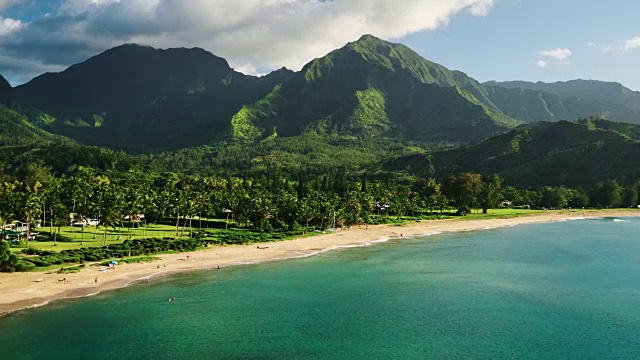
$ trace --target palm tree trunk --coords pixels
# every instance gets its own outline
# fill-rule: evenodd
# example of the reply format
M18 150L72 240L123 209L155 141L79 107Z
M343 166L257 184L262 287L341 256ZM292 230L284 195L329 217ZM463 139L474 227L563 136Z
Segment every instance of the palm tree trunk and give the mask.
M176 213L176 225L175 236L177 237L179 233L179 212L177 208Z
M26 232L26 240L25 247L27 250L29 246L30 232L30 227L29 220L27 217Z
M42 210L43 218L43 222L41 226L44 227L46 226L46 203L43 203L43 212Z
M187 219L185 218L189 215L185 214L185 217L183 225L181 232L180 237L184 237L184 233L186 228L187 223Z
M133 220L132 222L133 217L132 214L129 214L129 222L128 235L128 239L130 239L132 238L132 234Z

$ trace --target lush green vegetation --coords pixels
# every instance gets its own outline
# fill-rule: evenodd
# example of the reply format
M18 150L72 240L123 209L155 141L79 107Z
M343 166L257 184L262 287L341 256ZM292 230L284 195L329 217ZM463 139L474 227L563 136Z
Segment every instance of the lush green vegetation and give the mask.
M500 177L468 173L446 176L440 183L432 178L418 178L406 183L395 182L392 177L373 179L365 173L353 177L345 170L314 176L302 172L293 180L275 173L267 176L259 174L239 178L228 175L224 177L159 173L100 171L81 167L67 175L54 176L47 167L34 163L28 163L19 168L14 175L3 175L0 184L0 223L18 219L28 222L27 234L33 230L36 223L41 222L40 234L34 239L23 238L19 246L23 247L25 256L15 256L4 247L0 268L5 271L23 271L63 264L80 264L86 261L145 256L166 252L193 251L210 245L239 244L281 240L315 233L329 228L361 224L393 223L450 216L449 209L454 208L457 215L473 214L473 208L487 213L507 199L503 206L533 209L544 208L637 206L640 181L622 188L615 180L600 182L588 191L561 187L544 187L537 189L519 189L503 185ZM73 228L66 226L71 221L84 221L97 218L98 225ZM81 214L71 220L69 213Z
M251 129L250 134L264 138L276 135L289 137L312 131L320 135L331 134L361 138L382 137L427 142L460 142L478 140L516 125L516 121L507 117L488 100L484 88L474 80L459 72L454 72L424 59L405 46L386 42L371 36L365 36L360 39L309 63L290 80L259 101L242 109L234 118L236 138L246 139L247 129Z
M40 221L43 225L35 239L25 239L14 248L0 248L0 271L23 271L68 264L62 271L74 271L84 262L127 257L146 258L162 252L190 251L212 245L274 241L311 234L331 228L356 224L396 223L461 215L476 217L511 216L515 214L488 211L499 204L524 209L637 206L640 169L632 165L640 161L640 127L592 117L573 122L519 124L520 120L568 118L598 114L632 120L640 107L638 94L609 85L585 83L552 86L549 91L483 86L465 74L428 61L404 45L392 44L368 35L307 64L299 73L281 69L261 78L236 73L226 61L200 49L159 50L132 45L117 47L57 74L45 74L14 90L0 77L0 222L23 220L32 228ZM70 212L99 222L99 226L69 227ZM606 103L588 96L607 90Z
M637 124L640 123L640 92L633 91L618 83L587 80L574 80L565 82L550 83L517 81L503 82L491 82L484 84L491 99L505 114L524 121L557 120L572 120L591 116L595 116Z
M537 123L519 128L476 145L451 151L434 154L432 166L444 173L466 171L485 173L497 173L509 184L522 187L550 185L557 186L561 185L588 188L599 182L609 179L615 179L622 184L628 185L640 178L640 168L633 165L640 161L640 142L631 139L625 134L614 130L618 125L599 127L612 122L600 121L581 124L567 122L549 123ZM405 162L400 158L394 166L398 168Z

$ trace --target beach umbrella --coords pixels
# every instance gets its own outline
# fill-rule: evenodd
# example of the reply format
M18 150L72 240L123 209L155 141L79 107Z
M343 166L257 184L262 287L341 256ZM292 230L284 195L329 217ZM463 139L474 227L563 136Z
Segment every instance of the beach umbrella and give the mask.
M115 260L110 261L110 263L116 265L119 263Z

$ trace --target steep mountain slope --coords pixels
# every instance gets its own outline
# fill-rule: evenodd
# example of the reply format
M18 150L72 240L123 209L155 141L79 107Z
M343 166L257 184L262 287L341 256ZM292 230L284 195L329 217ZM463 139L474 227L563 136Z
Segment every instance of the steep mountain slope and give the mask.
M275 136L295 136L309 131L320 134L330 133L361 138L379 136L433 142L462 142L479 140L514 126L516 122L501 113L488 97L485 89L474 80L459 72L454 72L424 59L406 46L386 42L366 34L360 39L309 63L290 81L274 88L272 92L258 101L241 109L232 119L232 134L234 138L249 141Z
M11 101L12 88L10 84L7 82L5 78L0 75L0 105L4 105L6 106L10 105Z
M640 178L640 168L631 165L640 162L640 143L619 132L607 129L616 127L608 122L599 121L603 128L597 126L598 122L593 122L582 124L563 121L555 123L536 123L519 127L505 134L494 137L478 145L434 154L434 164L440 175L450 172L473 171L490 174L497 173L504 177L506 183L524 186L554 185L583 186L587 187L606 179L616 179L622 183L630 183Z
M162 50L135 45L123 45L91 58L60 73L46 73L15 89L15 94L20 106L30 114L38 113L35 109L51 114L56 120L48 122L49 128L87 143L138 151L142 150L185 147L209 142L219 137L219 129L225 126L230 118L244 103L254 101L270 91L275 84L291 76L291 72L282 70L263 78L246 76L231 69L225 60L201 49L176 49Z
M65 142L71 142L61 137L50 133L32 124L26 116L14 110L0 104L0 145L13 144L26 141L34 141L53 140Z
M580 124L587 125L589 128L594 129L611 130L628 137L633 140L640 141L640 125L614 121L612 121L596 117L590 117L576 121Z
M604 101L579 97L562 97L545 91L517 88L508 88L497 86L485 86L489 97L504 113L510 116L527 122L545 120L574 120L585 117L596 116L633 123L640 123L640 111L621 104L609 103Z
M640 92L624 87L621 83L590 80L582 80L578 79L564 82L556 82L552 83L517 81L497 82L493 81L482 84L488 86L498 86L510 89L523 89L541 91L556 95L562 97L570 97L601 101L607 103L623 105L633 109L640 110Z

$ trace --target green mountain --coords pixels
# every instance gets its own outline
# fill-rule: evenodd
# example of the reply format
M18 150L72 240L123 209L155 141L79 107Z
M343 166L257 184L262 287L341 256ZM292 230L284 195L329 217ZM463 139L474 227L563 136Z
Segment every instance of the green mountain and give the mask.
M636 141L640 141L640 125L621 122L612 121L596 117L590 117L576 121L580 124L586 125L592 129L596 129L611 130L628 137L629 138Z
M519 88L509 88L498 86L486 86L489 98L506 114L514 118L527 122L545 120L572 120L592 116L598 116L633 123L640 123L640 111L622 104L612 103L590 98L576 97L563 97L545 91Z
M609 118L640 122L639 110L631 106L635 92L620 91L627 96L609 96L599 100L578 92L558 94L537 89L483 85L461 72L453 71L427 60L405 46L367 35L307 64L297 73L283 68L263 77L246 76L233 70L225 60L199 48L161 50L135 45L116 47L59 73L44 74L14 89L0 77L0 101L12 107L0 107L0 145L5 156L17 159L49 159L45 162L60 172L76 164L103 168L135 166L155 170L225 172L266 172L328 171L339 167L355 171L365 169L390 171L427 177L463 171L501 174L508 183L523 185L561 184L588 185L608 177L624 182L640 177L636 169L627 165L639 157L640 126L613 122L591 117L594 113ZM567 122L518 124L543 119L559 120L585 118L577 123ZM456 150L442 151L457 145L467 146ZM112 149L144 154L134 156Z
M243 75L231 69L225 60L201 49L176 49L162 50L135 45L124 45L109 50L82 63L74 65L60 73L48 73L35 78L27 84L15 88L15 96L21 109L46 129L74 138L83 143L137 151L180 148L209 143L220 140L221 128L227 126L230 118L243 104L253 102L266 94L278 83L286 80L293 73L283 69L261 78Z
M36 126L23 114L19 112L2 105L0 105L0 146L7 144L13 145L13 144L26 142L52 140L63 141L69 141L61 137L50 133Z
M563 82L556 82L552 83L517 81L497 82L493 81L485 83L484 85L493 87L497 86L510 89L516 89L540 91L556 95L563 98L567 97L580 98L599 101L612 104L623 105L632 109L640 110L640 92L624 87L621 83L579 79Z
M386 42L367 34L360 39L309 63L288 82L275 87L270 93L258 101L243 108L235 114L231 122L233 139L252 141L278 136L294 136L309 132L320 134L335 134L359 138L382 137L428 142L464 142L480 140L514 126L517 122L501 113L488 97L485 89L476 81L459 72L454 72L421 57L406 46Z
M496 173L504 177L506 183L523 186L560 185L589 187L598 182L607 179L615 179L624 184L630 183L640 178L640 168L629 164L637 164L640 160L640 142L630 137L627 132L637 135L638 127L615 123L601 119L591 119L576 123L564 121L556 122L541 122L521 126L509 132L489 139L477 145L433 154L433 165L440 175L452 172L474 171L489 174ZM399 159L395 166L400 167L403 159Z
M449 70L425 59L405 46L386 42L366 34L360 39L309 63L298 73L282 69L260 78L241 74L232 69L225 60L201 49L174 49L162 50L135 45L124 45L95 56L60 73L46 73L13 90L16 108L26 114L33 123L48 131L72 138L81 143L137 152L154 152L205 145L214 145L238 141L245 143L277 137L296 137L309 132L359 138L381 137L431 143L460 143L481 140L517 125L516 121L502 113L483 86L463 73Z

